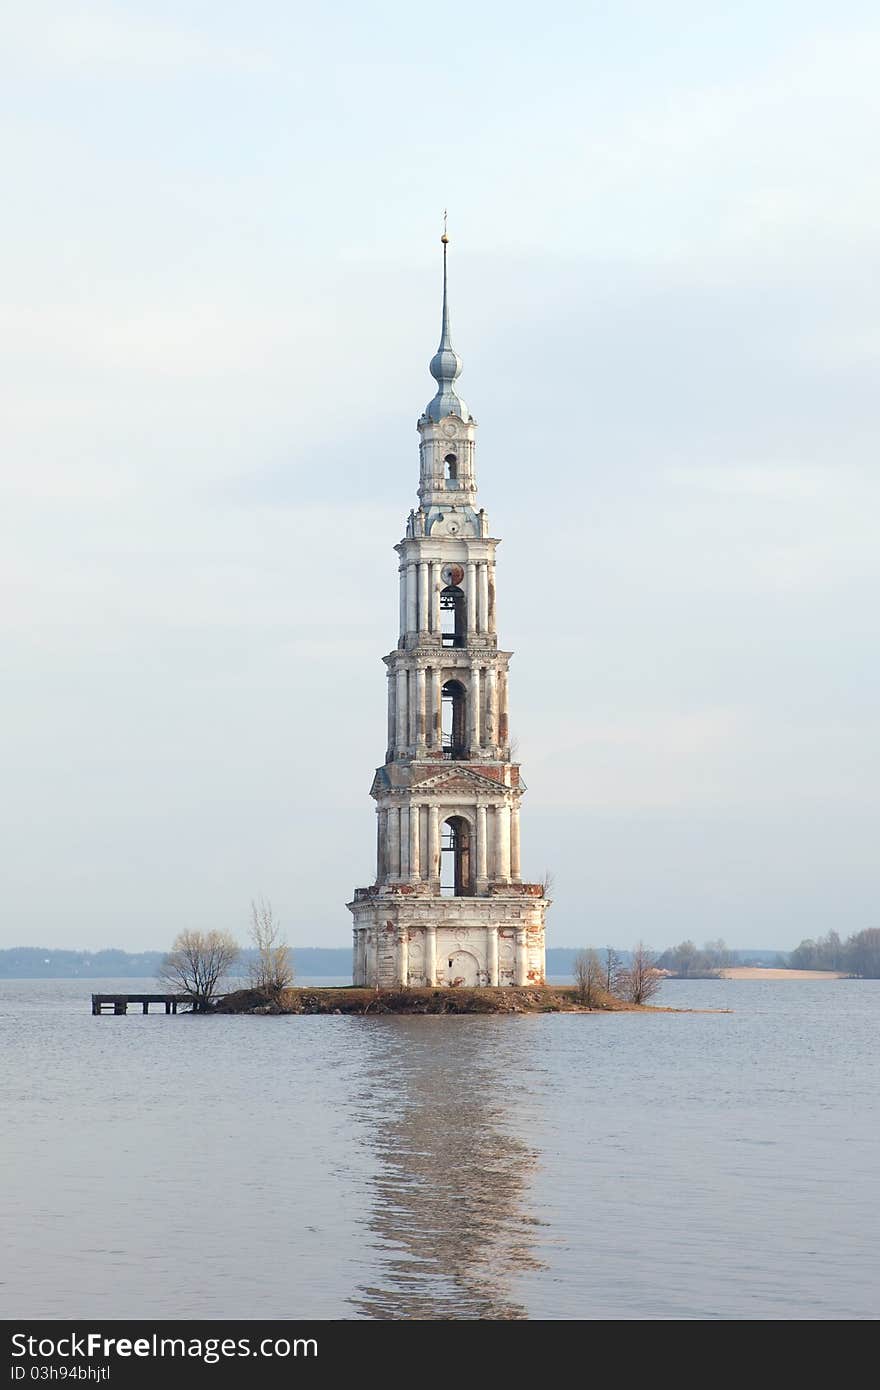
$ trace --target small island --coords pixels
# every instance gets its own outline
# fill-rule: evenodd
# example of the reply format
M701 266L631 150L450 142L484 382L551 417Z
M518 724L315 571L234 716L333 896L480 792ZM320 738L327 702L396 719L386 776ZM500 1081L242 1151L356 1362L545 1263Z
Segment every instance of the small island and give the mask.
M629 1012L647 1010L664 977L655 967L653 955L639 942L625 968L614 950L607 948L604 963L593 948L579 953L574 962L574 983L554 985L541 980L519 985L453 984L368 986L361 983L343 986L295 984L291 950L282 937L270 902L253 902L251 934L254 946L246 985L220 991L220 981L230 975L241 954L237 943L227 933L188 931L180 933L158 972L158 978L176 987L178 1004L189 1004L191 1012L202 1014L296 1015L416 1015ZM119 995L119 1009L124 1012L127 1001ZM681 1012L661 1007L660 1012Z
M625 1012L683 1012L679 1010L628 1002L599 990L594 992L590 1003L584 1003L577 985L544 985L523 987L477 987L443 988L415 987L379 990L356 986L289 987L271 996L261 989L241 989L223 996L211 1005L209 1012L227 1014L285 1015L428 1015Z

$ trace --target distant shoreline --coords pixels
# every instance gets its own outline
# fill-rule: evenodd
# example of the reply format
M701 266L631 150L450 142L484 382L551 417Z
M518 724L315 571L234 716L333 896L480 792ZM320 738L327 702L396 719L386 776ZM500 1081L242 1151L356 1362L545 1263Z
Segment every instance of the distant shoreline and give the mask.
M846 972L817 970L804 970L781 968L736 966L723 969L720 973L722 978L736 980L836 980L850 978Z
M95 951L42 947L20 946L12 948L0 948L0 980L101 979L155 979L165 953L158 951L130 952L108 948ZM310 980L351 979L351 947L296 947L292 948L297 978ZM547 946L545 974L548 981L573 979L579 948ZM733 959L774 962L781 952L761 949L733 953ZM240 963L242 977L246 978L251 951L243 951ZM627 963L629 952L616 950L622 965Z

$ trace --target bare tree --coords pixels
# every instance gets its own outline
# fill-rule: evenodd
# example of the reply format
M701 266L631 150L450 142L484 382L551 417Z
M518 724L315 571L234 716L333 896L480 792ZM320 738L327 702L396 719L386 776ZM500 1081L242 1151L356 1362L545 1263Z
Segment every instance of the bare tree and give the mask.
M547 868L544 873L541 883L544 897L549 899L553 891L555 882L555 874Z
M657 993L663 981L663 976L657 972L655 955L645 947L644 943L639 942L633 950L629 966L620 972L620 987L621 997L632 1003L640 1005L645 1003Z
M847 942L847 960L850 968L857 977L869 979L880 979L880 928L869 928L851 936Z
M291 985L294 979L294 968L290 946L282 939L280 924L276 918L271 902L262 898L251 903L251 925L250 934L257 953L249 971L250 984L256 989L275 995Z
M578 1001L588 1007L593 1007L598 1000L600 993L604 991L604 970L596 952L592 947L576 954L574 962L574 971L576 986L576 994Z
M704 952L709 968L718 971L728 967L732 964L731 954L722 938L716 940L707 941L704 946Z
M206 933L188 930L178 934L169 953L165 956L157 971L157 979L170 984L192 996L195 1010L204 1010L216 993L218 983L228 973L240 954L240 948L230 934L213 930Z
M613 995L617 995L620 982L621 960L619 955L612 947L607 947L605 951L604 980L604 987L607 993Z

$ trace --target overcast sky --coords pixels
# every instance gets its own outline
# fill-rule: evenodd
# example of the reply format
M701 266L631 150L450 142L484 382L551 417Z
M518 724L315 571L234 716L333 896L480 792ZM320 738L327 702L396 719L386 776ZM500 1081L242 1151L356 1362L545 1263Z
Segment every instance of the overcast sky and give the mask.
M477 477L499 551L500 640L512 651L512 725L529 790L523 809L524 872L555 877L548 945L725 938L734 946L792 947L805 935L877 925L878 645L878 146L880 23L875 4L772 0L587 3L346 3L6 0L0 22L2 511L2 945L163 948L183 926L245 930L252 896L271 898L294 944L348 945L350 893L374 877L375 816L367 791L385 744L384 654L397 642L397 542L418 483L416 419L434 390L426 368L439 334L439 222L449 206L453 340L465 363L460 387L479 423Z

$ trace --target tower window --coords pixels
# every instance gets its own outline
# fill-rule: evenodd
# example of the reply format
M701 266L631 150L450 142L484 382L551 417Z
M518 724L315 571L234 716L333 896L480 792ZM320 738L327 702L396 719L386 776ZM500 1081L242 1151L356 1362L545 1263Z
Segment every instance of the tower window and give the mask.
M467 741L467 721L466 692L464 686L458 680L449 680L442 686L441 697L442 746L444 759L466 759L468 754Z
M464 593L459 586L447 586L441 592L440 598L442 645L450 647L464 647L466 643L466 602Z
M458 464L457 455L450 453L445 456L444 461L447 480L457 480L458 476Z
M471 829L466 819L459 816L452 816L443 824L441 838L441 896L472 896L474 891L471 868Z

